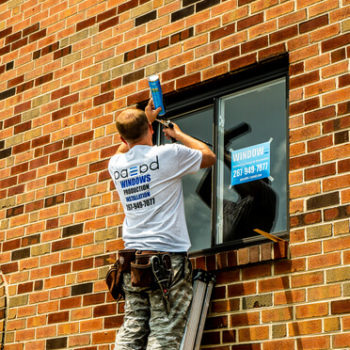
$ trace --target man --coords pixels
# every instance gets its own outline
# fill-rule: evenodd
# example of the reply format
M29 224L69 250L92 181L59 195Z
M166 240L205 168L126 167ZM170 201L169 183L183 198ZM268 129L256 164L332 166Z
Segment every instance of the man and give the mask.
M161 109L154 109L151 99L144 111L137 109L126 109L118 115L116 125L122 141L116 153L110 160L108 168L117 190L125 212L125 219L123 225L123 238L126 250L135 254L135 260L123 275L123 292L125 296L125 313L123 325L119 331L116 340L115 350L175 350L179 349L185 326L187 313L192 297L191 267L187 255L190 243L185 220L184 206L181 179L185 175L212 166L216 160L215 154L203 143L182 132L176 124L171 128L164 128L165 137L173 138L182 143L154 146L152 140L153 131L152 125ZM162 271L161 279L157 272Z

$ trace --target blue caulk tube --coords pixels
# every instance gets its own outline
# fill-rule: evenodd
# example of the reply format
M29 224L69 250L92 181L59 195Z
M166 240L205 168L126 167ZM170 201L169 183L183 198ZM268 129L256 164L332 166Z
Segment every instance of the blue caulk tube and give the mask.
M158 115L160 116L164 116L165 114L165 108L163 102L163 97L160 83L159 76L155 74L148 77L148 80L151 91L152 96L154 105L156 110L159 107L163 108L162 109Z

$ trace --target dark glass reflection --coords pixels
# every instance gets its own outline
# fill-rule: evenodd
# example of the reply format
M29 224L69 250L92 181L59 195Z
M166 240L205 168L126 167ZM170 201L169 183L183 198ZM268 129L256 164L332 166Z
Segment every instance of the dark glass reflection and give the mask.
M237 238L243 238L256 235L254 229L258 228L266 232L270 232L273 226L276 214L276 205L277 199L275 191L271 188L269 179L266 178L229 187L227 191L235 191L238 196L236 201L223 199L223 242L231 241ZM234 139L242 136L247 133L251 132L250 124L242 123L224 132L224 162L226 167L230 170L231 164L231 155L228 146ZM196 191L209 208L211 206L211 185L212 169L208 169Z
M227 95L219 99L218 125L217 178L213 181L213 169L201 169L197 174L189 175L183 178L185 206L187 223L192 244L191 252L212 247L212 210L215 210L216 244L239 240L260 235L253 230L258 229L271 233L284 232L287 228L287 148L286 143L287 127L286 78L281 78L273 81L242 90L231 95ZM271 140L270 169L270 177L231 186L231 150L239 150L246 147L258 145ZM174 119L181 129L190 135L213 145L213 130L214 110L212 106L189 113ZM216 186L216 206L212 209L212 198L213 186ZM167 142L161 133L161 143Z
M219 171L224 191L218 191L218 197L217 213L222 219L219 235L224 243L225 242L257 235L255 228L271 233L285 231L287 227L287 181L286 136L287 125L286 94L286 78L281 78L273 81L248 88L223 98L220 102L220 112L224 119L219 130ZM231 159L230 150L239 150L246 147L258 145L267 141L271 141L270 166L270 177L241 184L231 187Z
M211 210L198 196L195 190L203 177L205 176L205 169L201 169L195 174L186 175L183 179L184 201L185 205L186 219L191 242L191 251L195 251L211 247ZM212 144L213 122L213 109L211 106L210 108L202 109L175 119L174 120L182 130L192 136ZM161 139L162 143L171 141L165 140L162 134ZM211 191L211 182L208 187Z

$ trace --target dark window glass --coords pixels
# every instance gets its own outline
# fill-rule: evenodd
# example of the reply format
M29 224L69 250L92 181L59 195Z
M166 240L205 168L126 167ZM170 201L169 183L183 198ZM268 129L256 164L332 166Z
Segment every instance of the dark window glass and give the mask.
M212 224L210 203L211 199L209 199L209 205L199 198L198 191L201 187L201 181L206 177L207 169L200 169L197 173L188 175L183 178L184 199L187 224L192 244L191 250L195 251L211 247L212 233ZM213 107L209 107L189 113L177 118L173 119L182 130L192 136L213 144L212 135L213 137ZM210 198L212 189L209 183L208 193ZM162 137L162 143L169 142Z
M286 113L286 79L282 78L246 89L221 98L219 102L218 145L217 213L217 236L216 243L220 243L249 237L256 236L255 228L268 232L279 232L287 230L287 192L286 139L287 122ZM261 149L263 143L268 143L270 147L270 154L264 162L257 162L255 155ZM254 176L258 176L259 172L264 167L270 167L270 176L254 180ZM231 171L232 151L235 151L237 166L233 175ZM246 182L231 184L231 176L236 176Z
M286 233L288 226L287 161L287 75L285 70L266 78L264 71L260 78L252 74L249 78L238 83L210 85L209 90L204 86L196 96L196 92L183 95L176 102L176 96L168 110L168 115L184 132L209 144L217 155L217 165L209 169L202 169L196 174L186 176L183 180L186 217L192 244L191 252L210 248L240 245L265 240L255 229L279 235ZM169 142L159 132L157 140L161 143ZM264 155L260 159L259 152Z

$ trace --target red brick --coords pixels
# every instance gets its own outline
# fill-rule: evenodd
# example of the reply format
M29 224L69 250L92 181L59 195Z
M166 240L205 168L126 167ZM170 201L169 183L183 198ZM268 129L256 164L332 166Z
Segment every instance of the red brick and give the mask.
M256 63L257 59L256 54L249 54L251 55L244 56L230 61L230 70L233 71L243 68L253 64Z
M62 97L68 95L70 91L70 87L69 86L65 86L67 87L64 87L52 92L51 95L51 100L57 99Z
M210 33L210 41L214 41L222 38L231 34L235 33L236 29L236 25L237 24L234 23L230 24L215 30Z
M263 23L264 19L264 17L263 13L258 13L260 14L253 15L248 17L248 18L240 20L237 23L237 31L240 31L248 28L258 24Z
M65 117L69 115L70 115L71 111L71 107L67 107L60 110L56 111L52 113L52 120L54 121Z
M29 36L29 43L33 42L34 41L38 40L46 36L47 30L46 28L40 31L33 34Z
M53 276L62 274L66 274L70 272L71 272L71 263L62 263L64 264L56 265L51 267L51 275Z
M290 80L290 88L293 89L318 81L320 78L318 70L313 72L311 72L297 76L298 77L292 78Z
M84 29L95 24L96 22L96 17L92 17L90 18L89 18L76 24L76 31L79 31Z
M194 73L194 74L183 77L176 80L176 85L177 89L180 89L196 83L200 82L200 73Z
M270 310L263 310L262 313L262 320L264 323L273 322L278 322L291 320L293 317L293 309L290 307L285 307L283 308L274 308Z
M257 312L251 312L249 313L239 314L235 314L230 316L231 322L231 324L235 325L235 327L253 325L258 325L259 323L259 313Z
M137 6L138 6L138 0L130 0L125 2L124 2L118 6L118 13L121 13L131 9Z
M35 86L37 86L43 84L52 80L53 78L53 73L49 73L47 74L42 76L36 79L35 80Z
M75 94L64 97L60 100L60 108L61 108L74 103L79 101L79 93L75 93Z
M14 86L18 85L24 82L24 75L20 75L22 76L19 76L15 78L8 81L7 86L9 88L13 87Z
M227 312L238 311L239 309L239 299L228 299L230 300L214 301L212 302L211 307L212 312L217 313Z
M290 159L290 169L293 170L303 168L308 168L308 167L320 164L320 153L315 153L311 154L297 157Z
M119 77L117 78L102 84L101 87L101 93L103 93L114 89L121 86L122 82L122 79Z
M302 337L298 340L299 348L306 349L320 349L318 350L325 349L330 349L330 337L326 335L327 336L320 336Z
M87 295L83 297L83 306L93 305L100 304L104 303L105 301L105 293L99 293L97 294Z
M12 27L9 27L1 31L0 32L0 39L6 37L11 34L13 29ZM4 2L0 2L1 3L5 2L3 1Z
M350 159L346 159L344 160L340 160L338 163L338 172L340 173L349 172L350 170Z
M25 111L30 109L31 107L31 101L26 101L28 102L25 102L19 105L15 106L14 113L16 114L21 113Z
M309 304L296 307L296 317L297 319L304 318L316 317L320 317L328 315L328 304L326 303L317 303L313 304Z
M320 101L318 97L314 98L313 98L292 104L290 104L290 108L289 108L291 116L292 115L306 112L319 108L320 106Z
M35 23L35 24L31 26L24 29L23 30L23 36L26 36L31 34L39 30L40 28L40 27L39 23Z
M250 52L258 50L267 46L268 44L268 37L266 36L264 36L250 41L241 45L241 54L246 54Z
M81 302L82 298L81 296L77 296L75 297L68 298L62 299L60 301L60 310L71 309L79 307L81 307Z
M117 13L117 9L115 8L113 8L109 10L104 12L97 15L97 22L100 22L105 20L116 15Z
M276 340L272 341L264 342L264 350L276 350L287 349L291 349L295 348L295 341L292 339L286 339L284 340ZM236 349L238 350L240 348Z
M297 25L293 25L295 26L288 27L270 34L270 40L271 44L272 44L289 39L298 35L298 29Z
M305 302L306 298L306 295L305 290L299 290L294 290L279 292L274 293L274 301L276 305L299 303Z
M336 167L335 163L329 163L331 164L321 165L317 167L311 168L305 170L305 179L307 180L311 180L328 176L333 175L335 175L336 171Z
M113 101L114 97L114 92L112 91L101 95L94 98L94 106L97 106L106 103L110 101Z
M256 284L255 282L246 282L244 283L239 283L233 284L228 286L228 290L227 292L229 297L233 297L247 295L256 293L257 289Z
M16 93L18 94L30 89L34 86L34 80L32 80L30 81L25 83L21 85L17 86Z
M258 60L261 61L267 59L271 57L275 57L279 55L281 55L287 52L286 45L283 43L277 45L269 47L258 52Z
M20 247L20 243L21 243L20 239L15 239L17 240L13 240L6 242L3 243L3 251L7 251L19 248Z
M268 333L269 327L265 326L256 326L258 327L242 328L238 330L239 336L240 341L245 342L268 339Z
M325 108L311 112L305 114L305 123L307 124L320 121L326 119L328 119L335 116L336 114L336 112L334 106L330 106Z
M340 47L345 46L349 43L350 39L350 33L346 33L346 34L335 37L322 42L321 46L322 48L322 52L325 52L336 49Z
M149 92L147 91L142 91L135 94L129 95L127 98L127 105L133 105L146 100L149 98Z
M114 26L118 25L119 21L119 16L116 16L106 21L101 23L99 27L99 31L102 31Z
M327 300L331 298L339 298L341 295L341 289L340 285L330 285L326 286L322 286L308 289L308 293L309 299L310 301L314 301Z
M326 14L319 17L311 19L311 20L304 22L299 25L299 29L300 33L304 33L309 32L318 28L329 24L329 22L328 15Z
M94 132L93 130L76 136L74 136L73 140L73 144L75 145L89 141L93 139Z
M53 313L48 315L48 324L53 324L63 322L67 322L69 319L69 312L67 311L63 312L61 312Z
M343 334L338 334L334 335L334 337L333 346L336 348L349 348L350 346L350 333L341 333Z
M325 136L314 140L308 141L307 145L308 149L308 152L311 152L322 149L327 148L333 145L333 140L332 136L328 135L330 136Z

